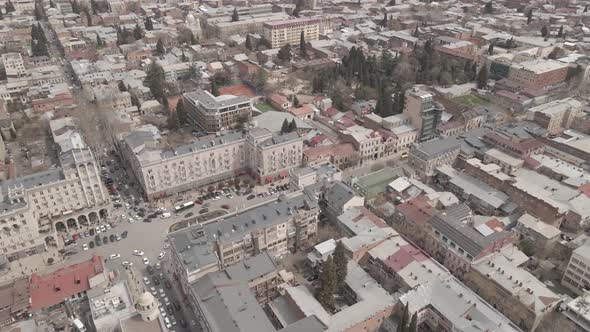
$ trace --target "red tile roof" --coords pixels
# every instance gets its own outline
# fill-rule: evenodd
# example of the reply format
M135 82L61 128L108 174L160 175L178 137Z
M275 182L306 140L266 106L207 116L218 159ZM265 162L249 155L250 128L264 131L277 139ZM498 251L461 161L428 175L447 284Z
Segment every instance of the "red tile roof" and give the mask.
M249 87L243 84L238 84L234 85L226 86L219 88L220 95L230 95L241 96L249 98L256 97L256 95L254 91Z
M435 212L435 210L429 202L427 197L423 195L417 197L403 203L397 206L395 209L404 215L408 221L412 221L417 224L420 225L426 224L433 216Z
M103 260L101 256L93 256L90 260L77 264L62 268L51 273L43 275L32 274L30 282L31 309L34 311L49 307L60 303L74 295L86 291L90 289L90 279L104 272Z
M411 263L415 261L420 262L429 258L421 251L417 248L412 245L408 244L403 246L395 253L387 258L384 262L386 265L390 267L393 271L397 272L401 270Z

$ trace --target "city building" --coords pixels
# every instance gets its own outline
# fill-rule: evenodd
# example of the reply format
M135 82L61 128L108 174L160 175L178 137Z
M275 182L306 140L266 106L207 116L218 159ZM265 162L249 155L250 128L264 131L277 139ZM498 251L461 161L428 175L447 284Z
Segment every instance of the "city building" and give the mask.
M207 29L212 32L213 35L221 39L225 39L230 37L233 35L239 35L254 34L263 35L264 31L264 27L267 22L281 21L285 21L289 19L289 15L283 12L269 13L250 15L240 15L239 20L237 21L231 21L232 12L223 17L217 17L213 19L207 19Z
M27 75L27 71L24 65L23 59L20 53L4 53L1 57L2 62L7 78L10 79L19 78Z
M320 18L314 17L304 17L277 21L265 22L263 25L263 35L270 43L272 48L279 48L287 44L294 46L299 45L302 32L307 43L308 42L319 39L320 27Z
M229 95L213 96L210 92L203 90L199 90L192 92L183 94L184 105L187 116L190 122L200 127L205 131L214 133L224 130L235 128L241 122L245 123L250 120L252 108L251 101L245 97Z
M568 70L568 65L555 60L550 60L536 59L512 64L509 71L508 78L518 89L527 89L535 91L542 90L549 90L564 82L566 78Z
M327 217L336 224L338 217L347 210L352 208L364 206L365 198L357 194L354 190L344 183L340 182L336 182L326 190L323 196L326 205L324 211Z
M384 144L382 144L382 137L379 132L359 125L355 125L345 129L340 132L341 142L353 144L359 155L360 159L359 161L361 165L371 161L377 160L383 156L384 148Z
M178 146L172 149L161 147L159 134L141 130L130 133L120 144L121 151L136 178L139 182L146 197L151 200L189 190L197 186L201 186L233 178L243 174L249 174L262 183L272 182L276 179L288 177L289 170L301 166L303 139L295 132L283 134L274 134L267 130L253 127L245 133L239 132L228 132L214 136L207 136L196 140L189 144Z
M459 154L461 146L461 142L457 138L451 137L450 138L438 139L433 140L416 145L410 149L408 161L421 180L427 184L435 173L435 169L444 165L452 165L455 161Z
M583 103L573 98L565 98L567 99L556 100L531 108L527 111L529 120L536 122L550 134L555 135L565 129L569 129L577 118L582 116Z
M590 295L586 290L583 294L572 300L566 305L563 314L567 319L571 326L563 326L563 328L569 331L578 332L586 332L590 331Z
M416 86L406 91L405 104L403 114L406 114L410 118L410 122L418 131L418 141L422 142L430 140L438 136L437 128L440 123L443 109L442 105L434 102L432 94L424 89L420 86Z
M27 317L30 305L29 301L30 297L29 290L29 281L27 276L22 278L16 278L0 285L0 327L8 325L17 320Z
M586 242L581 246L575 249L572 254L561 281L562 285L579 295L583 295L590 284L590 243Z
M454 277L437 279L432 282L421 285L402 295L399 302L408 308L410 318L415 314L417 318L416 326L420 329L425 328L432 331L485 331L508 332L518 332L522 331L516 325Z
M502 254L495 254L484 258L473 264L471 269L465 276L465 284L490 304L522 329L528 331L534 331L539 325L543 318L550 314L561 301L560 296L553 292L543 283L530 273L519 267L520 263L512 261Z

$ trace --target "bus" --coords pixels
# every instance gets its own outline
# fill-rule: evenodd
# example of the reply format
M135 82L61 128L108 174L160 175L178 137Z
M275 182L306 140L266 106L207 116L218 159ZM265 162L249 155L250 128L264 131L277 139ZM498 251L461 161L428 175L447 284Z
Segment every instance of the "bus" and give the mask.
M177 213L183 210L193 207L195 203L193 201L189 201L189 202L184 203L175 207L175 212L177 212Z
M74 327L75 327L77 331L82 332L86 332L87 330L85 326L80 320L81 319L75 318L73 321Z

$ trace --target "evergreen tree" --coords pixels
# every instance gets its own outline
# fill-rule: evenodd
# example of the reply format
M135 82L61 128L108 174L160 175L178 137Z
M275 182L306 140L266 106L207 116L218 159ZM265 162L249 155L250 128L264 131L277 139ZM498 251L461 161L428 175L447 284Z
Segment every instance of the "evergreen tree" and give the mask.
M50 8L56 8L56 7L55 3L51 0L49 2Z
M388 6L395 6L396 4L396 0L390 0L388 4Z
M494 45L493 41L492 44L491 42L488 48L488 53L489 55L493 55Z
M557 35L558 38L562 38L563 36L563 32L564 30L563 25L561 25Z
M383 27L387 27L388 23L388 17L386 12L384 12L384 16L381 22L381 24Z
M291 60L291 49L290 44L287 43L282 47L279 50L277 56L279 60L286 62L290 62Z
M96 43L98 48L101 48L103 46L103 42L99 34L97 34L96 37Z
M486 3L484 7L484 13L488 14L492 14L493 12L493 10L492 1L490 1Z
M488 75L488 71L486 66L484 64L480 70L477 76L477 88L479 89L483 89L487 87Z
M338 241L335 249L333 253L333 260L336 267L337 283L337 289L341 289L345 285L345 281L347 273L348 258L346 254L344 246L341 241Z
M190 38L191 36L190 43L191 45L195 45L198 44L198 40L192 32L191 31L191 35Z
M158 39L156 46L156 53L161 56L165 54L166 52L163 43L161 39Z
M14 4L9 0L5 3L5 9L6 13L14 12L15 10Z
M182 96L178 101L176 107L176 115L178 119L178 122L180 127L185 125L187 122L187 117L186 112L184 108L184 104Z
M153 28L153 23L151 19L151 17L147 17L145 23L144 22L145 28L146 30L151 31L155 28Z
M290 132L292 132L297 130L297 125L295 121L295 119L291 119L293 120L289 123L288 130Z
M541 29L541 33L542 37L545 37L543 38L547 37L549 32L547 27L545 24Z
M45 19L46 18L45 13L45 11L43 5L41 1L35 1L34 10L35 19L38 21L41 21Z
M156 63L152 63L152 64L148 70L146 78L146 82L153 96L156 100L163 101L165 98L165 74L163 69L160 65Z
M0 20L3 20L4 19L2 10L0 7Z
M212 79L211 82L211 94L215 96L219 96L220 94L219 90L217 86L217 83L215 79Z
M402 88L402 84L398 84L397 87L393 105L393 109L392 111L394 115L402 113L404 109L405 105L405 92Z
M415 312L412 316L408 330L408 332L417 332L417 316Z
M588 12L588 6L590 5L585 5L583 12L584 13Z
M532 20L533 13L533 9L532 8L528 10L526 14L527 18L527 25L531 25L530 24Z
M188 62L188 59L184 52L184 50L182 50L181 61L184 62Z
M281 129L281 133L283 134L289 132L289 123L287 119L288 118L285 118L282 124Z
M296 4L295 10L294 8L292 15L295 17L299 17L300 16L300 12L303 8L304 5L303 0L298 0Z
M239 15L236 7L234 7L234 10L231 18L231 22L235 22L239 21Z
M407 326L410 319L409 314L409 305L404 306L404 310L400 318L400 320L397 327L397 332L406 332L407 330Z
M90 27L93 25L92 22L92 17L89 10L85 7L84 6L83 12L85 15L87 22L87 26Z
M327 257L329 258L322 264L322 268L319 277L319 282L320 286L316 296L317 299L324 307L331 308L334 306L334 294L337 289L337 283L336 268L331 257Z
M143 38L143 31L139 24L136 24L133 31L133 36L135 40L139 40Z
M250 34L248 34L246 38L245 45L246 48L251 51L253 50L252 44L250 36Z
M307 55L306 48L305 35L303 29L300 34L300 53L302 57L305 57Z
M139 108L140 107L140 103L138 97L134 94L132 92L131 97L131 103L134 107L135 106Z
M76 14L80 14L80 6L77 0L73 0L71 3L72 8L72 12Z
M294 107L300 107L299 101L296 95L294 95L293 99L293 103Z
M268 81L268 75L267 71L261 68L257 70L255 78L255 86L257 91L255 92L259 93L263 93Z
M118 84L118 88L120 92L126 92L128 90L123 81L119 81Z

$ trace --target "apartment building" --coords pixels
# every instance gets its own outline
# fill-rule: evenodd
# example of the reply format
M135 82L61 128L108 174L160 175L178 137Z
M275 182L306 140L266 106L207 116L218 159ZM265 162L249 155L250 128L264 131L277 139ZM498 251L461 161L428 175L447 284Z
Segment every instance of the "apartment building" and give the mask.
M99 168L91 151L85 144L75 127L71 118L65 118L50 121L53 138L58 147L60 166L50 170L8 180L3 182L0 187L1 196L0 223L2 230L0 234L0 253L5 254L10 261L43 252L47 245L59 245L56 240L58 232L68 232L72 229L78 229L82 225L96 222L109 216L111 204L108 194L101 181Z
M229 132L212 137L211 136L198 139L189 144L179 146L173 149L165 149L160 146L159 134L146 131L133 131L120 144L121 152L130 168L142 187L145 196L149 199L154 199L175 194L183 191L228 179L244 174L250 174L260 182L264 183L287 177L289 170L301 166L303 139L296 133L274 134L265 129L253 128L246 133L238 132Z
M433 139L438 136L437 128L440 123L442 112L444 108L433 100L433 95L420 86L414 86L414 87L406 91L404 114L405 114L410 118L410 122L418 131L418 141L422 142Z
M169 234L169 239L172 246L172 264L184 287L188 291L190 283L202 277L205 273L218 270L265 252L275 259L285 256L290 250L304 248L312 244L311 239L316 235L319 210L318 202L314 195L303 192L295 192L285 196L279 197L277 201L268 203L217 222L206 225L199 225Z
M567 326L563 326L564 330L576 332L590 332L590 293L586 292L578 297L570 301L565 308L563 314L567 319Z
M27 70L25 69L24 62L20 53L4 53L1 57L2 62L5 70L6 76L9 79L14 78L18 78L27 74Z
M513 63L510 67L508 78L518 89L542 90L547 90L552 88L565 81L568 69L568 65L555 60L546 60L538 59L517 63Z
M266 22L279 21L284 21L289 19L289 15L283 12L278 12L276 13L270 13L251 15L240 15L240 19L237 21L231 21L232 12L227 15L228 16L207 19L207 28L216 38L224 39L237 34L257 34L262 35L264 31L264 25Z
M561 282L563 285L578 295L583 295L590 284L590 243L586 242L586 243L574 250L571 256Z
M428 183L435 173L435 169L443 165L450 165L454 163L459 154L461 145L460 140L453 137L433 140L417 145L413 146L410 150L408 159L409 163L414 169L422 181Z
M304 18L298 18L276 21L266 22L263 26L263 35L271 44L271 48L279 48L287 44L293 45L299 45L302 31L307 42L319 39L320 27L320 18L316 17L306 17Z
M534 331L545 317L550 314L561 301L560 296L552 291L532 274L518 266L528 260L527 256L520 261L510 260L502 254L498 253L484 258L473 265L471 271L465 275L465 284L485 300L522 329L528 331Z
M353 144L359 155L360 159L359 161L361 165L367 163L367 162L376 160L382 157L385 149L385 147L382 143L382 137L379 132L359 125L355 125L343 130L339 133L342 142Z
M532 120L547 130L549 134L555 135L566 129L569 129L576 118L582 116L583 103L573 98L565 98L567 99L556 100L531 108L527 111L529 120Z
M213 96L210 92L202 90L198 90L193 92L183 94L184 105L189 121L208 132L213 133L233 128L237 126L240 121L249 121L251 117L252 106L250 100L245 97L229 95Z

